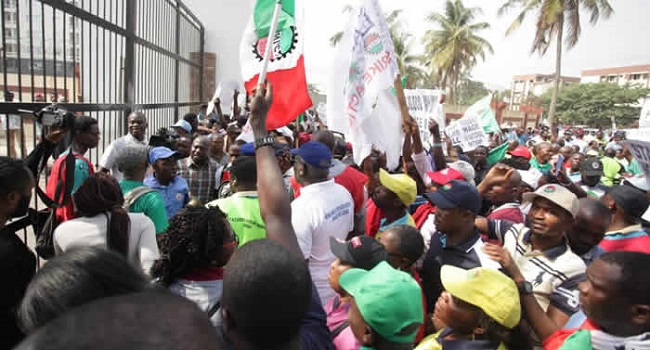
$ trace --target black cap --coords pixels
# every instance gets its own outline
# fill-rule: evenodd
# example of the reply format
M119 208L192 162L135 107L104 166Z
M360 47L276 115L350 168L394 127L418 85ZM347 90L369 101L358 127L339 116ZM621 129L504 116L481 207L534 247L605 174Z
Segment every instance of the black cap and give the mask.
M361 236L353 237L352 239L346 242L337 240L336 238L330 236L330 248L334 255L342 261L351 265L356 268L367 270L371 269L381 262L386 260L387 256L384 246L375 239L368 236Z
M476 188L466 182L457 180L453 180L441 187L436 191L423 194L426 199L437 207L444 209L449 209L458 208L465 209L477 214L480 209L481 203L481 198Z
M606 190L606 195L609 195L614 201L623 211L627 215L635 218L639 218L643 215L650 205L650 202L646 196L646 193L630 186L616 186Z
M583 161L580 167L581 172L584 172L586 176L603 176L603 164L598 158L594 157L589 157Z

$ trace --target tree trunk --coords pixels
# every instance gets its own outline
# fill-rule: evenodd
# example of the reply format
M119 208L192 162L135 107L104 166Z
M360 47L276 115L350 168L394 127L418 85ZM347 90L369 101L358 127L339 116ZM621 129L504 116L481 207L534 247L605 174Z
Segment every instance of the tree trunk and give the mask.
M555 134L555 126L557 98L560 86L561 72L562 47L563 33L563 17L561 17L558 31L557 35L556 62L556 66L554 86L553 88L551 100L549 108L548 119L552 133Z

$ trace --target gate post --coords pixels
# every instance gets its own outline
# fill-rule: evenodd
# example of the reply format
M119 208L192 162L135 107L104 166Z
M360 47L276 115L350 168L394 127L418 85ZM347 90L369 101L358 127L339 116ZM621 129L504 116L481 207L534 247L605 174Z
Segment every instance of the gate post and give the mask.
M126 0L126 18L125 29L126 33L125 40L124 76L123 96L124 100L123 101L126 105L125 114L123 120L124 134L128 129L128 115L133 111L133 107L135 100L134 91L135 71L135 41L136 15L137 8L136 4L136 0Z
M179 59L175 59L175 84L174 103L175 101L174 111L175 119L180 120L181 116L179 116L179 105L178 107L179 99L179 91L181 87L179 85L179 76L180 74ZM180 20L181 16L180 11L180 7L177 0L175 7L176 13L175 38L175 51L176 55L180 55Z

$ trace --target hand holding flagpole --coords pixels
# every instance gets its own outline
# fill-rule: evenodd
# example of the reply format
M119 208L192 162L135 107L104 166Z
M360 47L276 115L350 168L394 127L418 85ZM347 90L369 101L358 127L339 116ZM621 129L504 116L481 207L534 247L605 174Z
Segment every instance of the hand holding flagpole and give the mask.
M262 64L262 69L259 76L258 81L258 85L264 84L266 77L268 66L270 59L270 55L273 48L273 43L277 28L277 24L282 4L281 0L278 0L275 5L274 11L272 19L268 37L267 38L266 49L264 53Z

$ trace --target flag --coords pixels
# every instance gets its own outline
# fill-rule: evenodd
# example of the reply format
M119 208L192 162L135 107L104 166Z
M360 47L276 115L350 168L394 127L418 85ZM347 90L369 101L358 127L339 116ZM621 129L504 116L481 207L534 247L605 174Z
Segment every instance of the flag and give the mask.
M312 105L308 92L306 80L303 51L304 29L302 21L303 14L301 8L297 7L294 0L282 0L282 9L278 18L277 31L273 39L272 51L268 67L267 79L273 87L274 94L271 108L267 117L267 129L271 130L285 126L295 120L299 114L303 112ZM247 25L240 47L240 57L243 80L248 95L256 88L271 25L276 0L256 0L253 15Z
M492 100L492 95L488 95L475 103L466 110L464 116L469 116L476 117L481 124L486 134L493 133L500 133L501 130L496 120L495 114L490 105Z
M505 158L507 151L509 143L507 142L506 142L501 145L489 151L489 153L487 158L487 162L488 166L491 166L497 163Z
M373 148L386 153L388 167L392 169L398 166L402 146L401 123L401 115L396 95L392 91L398 72L393 45L383 13L376 0L364 0L362 5L350 14L350 23L339 44L330 76L331 80L328 91L327 108L330 129L344 133L352 145L355 163L359 164L370 154Z

